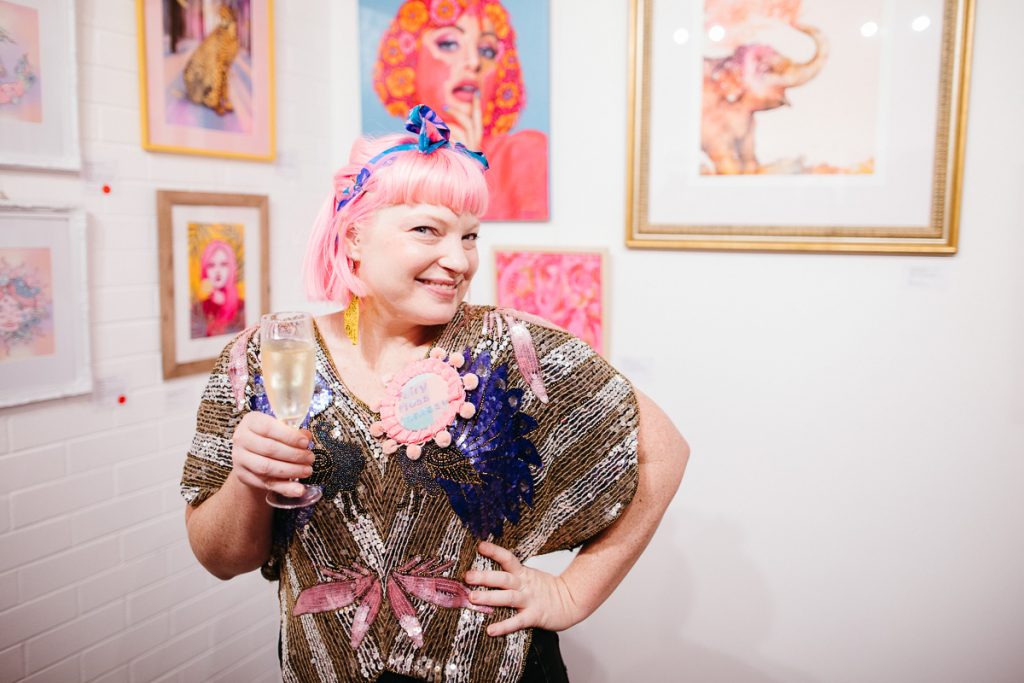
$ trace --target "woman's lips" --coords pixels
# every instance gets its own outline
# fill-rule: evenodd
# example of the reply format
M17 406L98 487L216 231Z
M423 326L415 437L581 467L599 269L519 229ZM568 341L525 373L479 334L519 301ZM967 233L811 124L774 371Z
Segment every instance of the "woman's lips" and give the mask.
M468 103L473 101L474 97L479 90L475 84L470 82L463 82L453 88L452 93L455 99Z
M429 293L443 301L450 301L454 299L458 291L459 283L452 281L446 281L422 279L416 280L426 288Z

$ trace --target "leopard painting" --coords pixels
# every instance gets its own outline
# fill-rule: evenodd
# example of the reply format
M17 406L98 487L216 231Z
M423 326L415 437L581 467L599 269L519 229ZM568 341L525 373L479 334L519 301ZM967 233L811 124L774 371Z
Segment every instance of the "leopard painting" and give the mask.
M214 31L205 37L189 58L183 73L188 99L195 103L208 107L221 117L234 110L228 91L228 76L231 65L239 50L239 44L236 15L227 5L221 5L219 9L220 23Z

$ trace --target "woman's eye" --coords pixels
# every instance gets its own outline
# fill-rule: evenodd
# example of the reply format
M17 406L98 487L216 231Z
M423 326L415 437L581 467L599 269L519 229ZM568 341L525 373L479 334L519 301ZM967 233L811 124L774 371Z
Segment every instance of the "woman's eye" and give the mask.
M480 55L486 59L492 60L496 58L497 51L494 47L488 46L481 46L478 51Z
M476 233L471 233L464 236L463 239L475 242L478 238L478 234Z
M422 234L436 234L437 230L431 226L421 226L413 227L413 231Z
M458 42L456 40L447 38L441 38L436 43L437 47L442 51L453 52L457 50L459 46Z

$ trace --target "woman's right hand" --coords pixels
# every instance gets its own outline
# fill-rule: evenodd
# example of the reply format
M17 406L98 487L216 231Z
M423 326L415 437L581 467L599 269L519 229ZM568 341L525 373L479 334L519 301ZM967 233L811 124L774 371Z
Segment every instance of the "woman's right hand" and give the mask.
M447 122L452 132L453 141L462 143L470 150L479 152L482 148L483 127L480 91L476 91L466 113L451 107L442 112L443 117L448 119Z
M311 433L306 430L296 430L261 412L251 411L245 415L236 427L232 440L233 446L232 451L233 471L237 479L248 487L264 492L275 491L285 496L302 496L304 485L290 480L307 477L312 473L313 453L308 449Z

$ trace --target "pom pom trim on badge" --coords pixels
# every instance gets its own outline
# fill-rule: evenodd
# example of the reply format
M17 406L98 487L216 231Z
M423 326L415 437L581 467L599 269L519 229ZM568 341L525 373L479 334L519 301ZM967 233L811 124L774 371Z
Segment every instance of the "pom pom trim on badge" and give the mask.
M388 382L379 409L381 419L370 426L371 436L384 439L383 450L385 454L395 453L400 445L406 446L406 456L415 461L422 455L422 444L432 439L442 448L451 444L450 434L446 431L458 415L468 419L475 411L475 405L466 401L466 389L475 390L479 380L472 372L463 377L455 370L465 363L464 357L457 353L450 356L446 350L434 347L427 358L409 364Z

